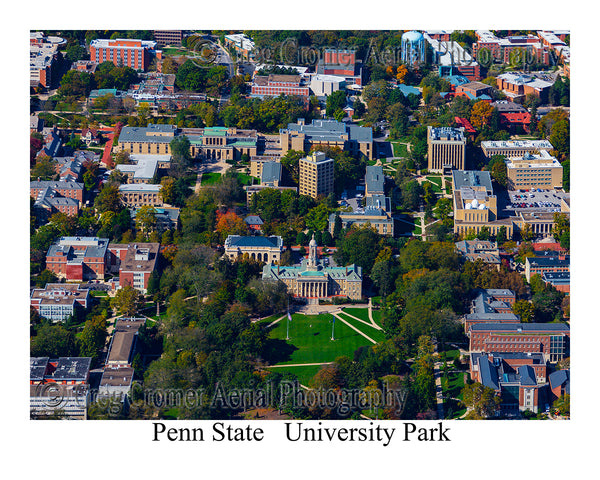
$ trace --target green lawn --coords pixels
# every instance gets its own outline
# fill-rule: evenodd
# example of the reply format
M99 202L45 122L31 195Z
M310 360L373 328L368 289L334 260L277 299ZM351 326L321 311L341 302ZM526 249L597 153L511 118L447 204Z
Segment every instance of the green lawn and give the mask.
M207 173L203 173L202 178L202 185L212 185L216 183L217 183L221 176L222 175L220 173L210 172Z
M447 374L447 380L442 376L442 388L444 397L450 397L462 399L461 391L464 386L464 373L460 372ZM460 405L456 400L449 399L444 402L444 407L446 418L457 418L465 413L466 409Z
M393 153L395 157L408 157L408 152L407 145L405 144L394 142L390 142L392 145L393 149Z
M349 307L347 308L343 308L343 310L342 311L361 319L367 322L371 322L370 321L368 314L368 308L361 308Z
M360 347L373 344L339 320L335 322L335 340L331 341L332 329L332 315L328 314L310 315L293 314L289 327L290 341L285 341L288 321L282 321L273 327L268 336L272 342L283 342L275 347L279 356L277 365L305 363L332 362L337 357L345 355L352 357L355 350ZM375 330L363 325L364 329ZM285 353L285 357L281 357L282 353Z
M313 366L303 366L275 368L269 368L269 371L274 372L285 373L285 372L293 374L297 377L300 384L305 386L309 386L311 380L322 367L323 366L317 365Z
M385 340L385 335L383 331L368 326L346 315L342 312L339 316L369 337L375 341L379 343ZM374 345L370 341L369 344Z

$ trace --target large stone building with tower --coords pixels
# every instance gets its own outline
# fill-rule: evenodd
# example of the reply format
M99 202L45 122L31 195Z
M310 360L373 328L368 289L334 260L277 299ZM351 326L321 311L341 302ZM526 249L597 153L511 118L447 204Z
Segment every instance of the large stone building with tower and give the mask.
M292 266L264 265L262 280L282 281L293 296L301 298L313 299L337 297L347 297L351 299L360 299L362 295L362 268L353 264L348 266L327 266L318 259L318 250L317 243L313 237L309 245L309 253L307 258L302 260L300 265Z

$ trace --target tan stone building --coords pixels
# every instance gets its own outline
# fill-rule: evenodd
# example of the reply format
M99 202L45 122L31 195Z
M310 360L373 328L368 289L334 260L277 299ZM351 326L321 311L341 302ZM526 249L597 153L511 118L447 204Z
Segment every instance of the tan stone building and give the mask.
M465 166L465 160L466 138L464 134L464 127L457 128L445 127L436 128L428 126L427 134L428 148L428 170L434 172L442 172L446 169L464 170Z
M498 213L497 198L494 194L489 171L468 171L456 170L452 172L453 186L454 233L465 235L473 232L479 233L482 227L488 227L492 235L496 235L502 226L506 227L507 238L511 238L513 233L513 221L509 219L498 219Z
M316 198L321 195L325 196L334 191L334 160L327 157L325 153L317 151L299 161L299 194L310 196Z
M490 158L495 155L503 155L507 157L514 157L523 156L528 153L536 154L544 150L549 152L555 148L552 145L549 141L544 139L545 140L514 140L492 141L481 141L481 148L484 155L488 158Z
M123 184L119 186L119 195L120 193L122 203L126 206L134 206L136 207L148 205L155 206L161 206L163 202L160 193L161 185L149 184Z
M522 156L516 157L511 157L505 161L507 168L508 189L511 190L523 189L528 190L533 188L548 190L562 188L563 172L563 167L557 159L549 154L545 149L538 154L527 153Z
M268 237L262 236L249 236L229 235L225 241L224 247L225 249L225 256L232 260L236 259L247 254L250 258L270 264L275 264L279 262L283 245L282 237L278 236L272 236Z
M330 119L313 120L310 125L306 125L304 119L298 119L297 124L288 124L287 128L280 130L281 155L285 155L288 150L292 150L308 152L311 148L318 146L337 147L354 155L362 155L371 161L374 157L372 131L371 127L362 127L355 125L350 125Z
M262 281L282 281L286 286L289 292L296 297L312 299L336 297L347 297L353 299L362 299L362 270L360 266L352 265L341 267L324 266L318 259L318 253L317 244L313 237L309 245L309 254L307 259L303 259L301 265L291 266L282 266L264 265Z

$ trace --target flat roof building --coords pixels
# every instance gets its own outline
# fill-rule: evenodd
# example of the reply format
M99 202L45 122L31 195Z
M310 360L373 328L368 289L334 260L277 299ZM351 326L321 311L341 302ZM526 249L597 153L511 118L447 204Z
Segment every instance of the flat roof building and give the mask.
M466 138L464 134L464 128L440 127L437 128L428 126L427 134L428 146L428 170L435 172L442 172L450 170L465 170L465 158Z
M548 152L554 149L551 143L547 140L543 139L544 140L511 140L493 141L489 140L481 142L481 147L484 155L488 158L490 158L495 155L503 155L507 157L515 157L522 156L528 153L534 154L543 151L547 151Z
M83 310L87 309L90 299L89 290L81 288L79 284L48 283L44 288L33 289L30 298L30 305L43 317L55 322L66 320L69 316L74 315L79 307Z
M136 207L149 205L152 206L162 206L162 196L159 194L162 187L160 184L151 184L141 183L139 184L123 184L119 186L119 195L120 193L122 203L126 206Z
M116 65L128 66L136 70L143 71L147 70L154 55L156 54L155 49L158 42L135 39L95 39L90 42L89 50L90 54L90 60L94 61L99 64L108 61L112 62Z
M305 119L299 119L296 124L289 123L286 128L280 130L280 138L281 154L284 155L290 150L302 151L307 152L312 148L319 145L337 147L354 155L362 155L369 160L373 160L373 143L372 128L348 124L329 119L314 119L311 124L305 124Z
M509 190L525 189L540 189L549 190L562 188L563 180L563 167L559 161L545 150L541 150L538 154L530 153L526 153L522 156L516 157L510 157L506 160L508 187Z
M310 155L299 160L299 194L309 196L315 199L320 196L326 196L334 191L334 159L328 158L324 152L315 151Z

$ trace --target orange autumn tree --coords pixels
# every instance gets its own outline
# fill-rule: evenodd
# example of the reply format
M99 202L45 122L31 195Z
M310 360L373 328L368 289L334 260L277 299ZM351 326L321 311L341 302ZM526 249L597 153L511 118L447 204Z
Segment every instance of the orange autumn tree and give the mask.
M228 235L248 235L249 230L247 225L242 218L233 212L229 211L224 213L217 212L217 217L216 230L222 242L224 242Z
M481 129L486 126L490 125L493 112L493 107L487 102L482 100L475 103L472 108L471 113L470 121L473 126L478 129Z

